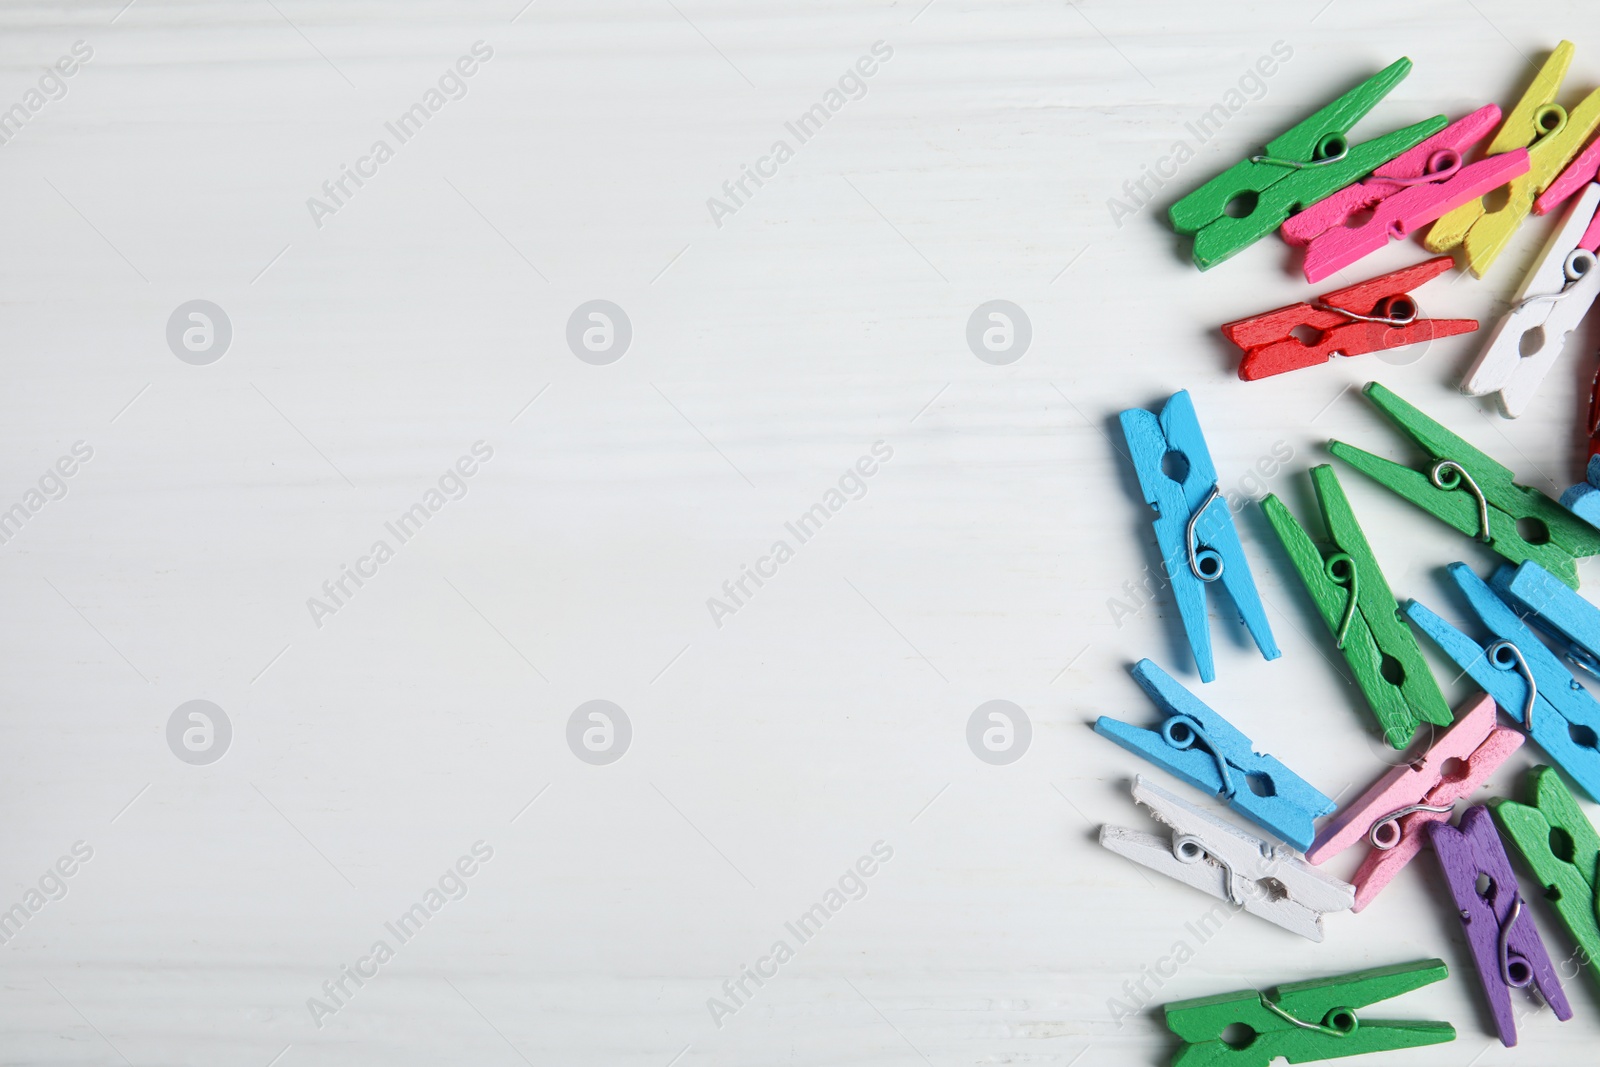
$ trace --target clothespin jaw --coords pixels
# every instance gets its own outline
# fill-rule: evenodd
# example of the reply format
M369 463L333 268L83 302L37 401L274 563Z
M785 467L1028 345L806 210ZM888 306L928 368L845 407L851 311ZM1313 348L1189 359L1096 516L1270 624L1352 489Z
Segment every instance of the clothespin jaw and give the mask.
M1600 271L1594 250L1582 244L1600 209L1600 184L1591 183L1571 206L1558 229L1550 236L1538 261L1526 276L1511 305L1490 333L1464 381L1462 391L1475 397L1498 392L1500 406L1506 418L1520 417L1566 345L1568 340L1600 294Z
M1456 905L1502 1044L1511 1048L1517 1041L1511 990L1532 987L1563 1022L1573 1017L1571 1009L1531 913L1531 903L1523 900L1514 873L1487 806L1477 805L1464 812L1459 829L1443 821L1428 824L1429 837Z
M1449 574L1492 639L1482 645L1415 600L1407 604L1406 615L1475 681L1541 748L1594 798L1600 797L1600 707L1517 613L1463 563L1449 565Z
M1526 147L1529 151L1529 170L1507 184L1508 201L1495 212L1486 210L1480 197L1445 214L1433 226L1423 244L1431 251L1442 252L1461 246L1473 275L1481 278L1501 252L1534 205L1535 199L1557 176L1600 123L1600 90L1592 91L1570 113L1554 103L1576 50L1571 43L1563 40L1544 63L1525 93L1509 114L1486 151L1491 155Z
M1096 732L1146 759L1198 789L1225 800L1232 809L1303 851L1313 840L1315 819L1332 811L1335 804L1275 758L1255 751L1252 741L1147 658L1136 663L1131 673L1165 717L1158 730L1144 729L1103 715L1093 724Z
M1600 958L1600 839L1592 824L1585 818L1574 797L1552 767L1537 767L1530 773L1528 793L1532 803L1520 803L1501 797L1488 802L1498 827L1544 888L1544 894L1575 942L1591 961ZM1600 982L1600 971L1590 970Z
M1370 1020L1357 1016L1355 1009L1392 998L1447 978L1449 969L1441 959L1431 959L1283 985L1267 991L1244 990L1171 1003L1163 1008L1168 1028L1184 1042L1172 1059L1172 1067L1268 1067L1277 1056L1298 1063L1443 1043L1455 1039L1455 1029L1446 1022ZM1233 1025L1243 1025L1252 1032L1246 1042L1224 1040L1223 1034Z
M1427 474L1337 441L1329 442L1330 453L1459 531L1476 538L1515 564L1531 558L1575 589L1578 583L1575 559L1600 553L1600 533L1539 491L1516 484L1511 472L1375 381L1364 388L1365 395L1423 449L1431 459ZM1526 524L1530 537L1524 538L1518 522Z
M1122 411L1120 421L1145 499L1157 513L1153 523L1166 574L1202 680L1210 682L1215 676L1207 607L1207 591L1214 583L1228 592L1242 621L1266 660L1280 656L1226 500L1220 493L1216 472L1189 393L1181 390L1168 399L1159 415L1139 408Z
M1273 231L1302 206L1312 204L1361 178L1443 128L1448 120L1440 115L1356 146L1348 143L1347 132L1406 76L1411 67L1410 59L1402 58L1268 143L1263 154L1241 161L1176 202L1168 214L1177 233L1194 236L1193 260L1203 271L1221 262Z
M1527 620L1566 645L1565 659L1593 673L1600 674L1600 609L1571 590L1534 562L1526 561L1516 567L1502 566L1491 576L1490 585L1508 605L1527 612Z
M1164 837L1115 826L1102 826L1099 838L1102 847L1311 940L1323 940L1322 915L1328 912L1349 910L1354 888L1311 867L1287 849L1280 849L1187 802L1138 775L1132 789L1134 801L1147 807L1152 818L1169 832Z
M1477 330L1478 322L1472 319L1425 319L1409 292L1451 267L1451 257L1442 256L1325 294L1314 303L1299 303L1223 325L1220 332L1245 352L1239 366L1239 378L1249 381L1325 363L1336 356L1356 356ZM1304 341L1296 334L1303 326L1315 335Z
M1526 149L1503 153L1463 166L1464 158L1500 119L1500 108L1489 103L1375 170L1367 180L1339 191L1288 218L1280 233L1288 244L1307 246L1303 266L1307 282L1316 283L1384 246L1391 239L1401 239L1452 210L1528 171L1530 161Z
M1330 542L1325 548L1316 544L1274 493L1262 502L1262 510L1277 534L1383 730L1386 741L1395 749L1404 749L1422 722L1448 726L1454 718L1406 623L1399 616L1398 606L1331 465L1314 466L1310 473Z
M1475 792L1525 741L1520 731L1497 725L1494 699L1483 695L1415 761L1393 767L1324 826L1306 857L1316 865L1365 840L1370 846L1351 882L1355 887L1354 912L1362 911L1422 849L1428 823L1448 820L1453 803Z

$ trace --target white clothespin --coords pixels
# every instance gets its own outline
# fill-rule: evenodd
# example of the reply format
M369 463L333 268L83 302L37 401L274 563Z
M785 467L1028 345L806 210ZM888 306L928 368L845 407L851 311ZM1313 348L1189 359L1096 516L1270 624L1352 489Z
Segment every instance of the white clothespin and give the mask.
M1309 866L1291 848L1268 843L1162 789L1140 775L1135 777L1132 792L1135 802L1147 805L1153 818L1171 831L1168 837L1108 825L1101 828L1100 843L1109 850L1316 942L1323 940L1322 914L1350 909L1354 901L1354 888Z
M1464 393L1475 397L1498 391L1503 414L1511 419L1520 415L1561 352L1567 339L1600 294L1600 270L1596 270L1596 251L1600 246L1600 226L1590 230L1600 204L1600 183L1589 183L1548 242L1535 268L1528 274L1509 311L1494 328L1461 388Z

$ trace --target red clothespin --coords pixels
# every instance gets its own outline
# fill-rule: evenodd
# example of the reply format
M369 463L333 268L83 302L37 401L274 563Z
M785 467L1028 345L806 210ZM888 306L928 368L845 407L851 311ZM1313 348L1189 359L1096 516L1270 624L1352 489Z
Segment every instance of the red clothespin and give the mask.
M1347 187L1289 218L1279 231L1288 244L1307 247L1302 269L1308 282L1316 283L1386 245L1390 238L1401 239L1458 207L1528 172L1531 163L1526 147L1504 152L1465 166L1462 159L1500 121L1500 109L1492 103L1463 118L1378 169L1365 181ZM1356 221L1363 211L1371 214L1363 221Z
M1589 437L1589 454L1591 458L1600 456L1600 368L1598 368L1592 385L1586 424Z
M1238 375L1246 381L1322 364L1336 355L1351 356L1403 347L1418 342L1475 331L1479 324L1473 319L1423 319L1409 291L1439 275L1453 264L1448 254L1324 295L1313 303L1302 302L1221 326L1222 334L1244 351ZM1305 340L1295 334L1303 327L1312 332Z

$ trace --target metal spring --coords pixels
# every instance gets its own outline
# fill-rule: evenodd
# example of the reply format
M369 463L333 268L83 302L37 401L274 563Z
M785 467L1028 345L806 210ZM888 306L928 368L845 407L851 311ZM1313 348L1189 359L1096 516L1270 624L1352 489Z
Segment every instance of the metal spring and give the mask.
M1532 719L1537 697L1537 685L1525 658L1519 647L1511 641L1500 639L1485 648L1485 654L1491 666L1503 670L1510 669L1510 665L1502 665L1497 658L1500 650L1509 650L1515 658L1516 665L1526 682L1528 690L1525 700L1522 727L1531 736L1533 723Z
M1468 472L1457 462L1447 459L1441 459L1433 465L1430 471L1430 481L1435 487L1445 491L1452 491L1464 485L1476 499L1478 505L1480 530L1478 538L1483 544L1491 544L1493 540L1490 530L1490 522L1488 504L1481 490ZM1446 472L1453 472L1456 476L1455 480L1447 483L1445 476Z

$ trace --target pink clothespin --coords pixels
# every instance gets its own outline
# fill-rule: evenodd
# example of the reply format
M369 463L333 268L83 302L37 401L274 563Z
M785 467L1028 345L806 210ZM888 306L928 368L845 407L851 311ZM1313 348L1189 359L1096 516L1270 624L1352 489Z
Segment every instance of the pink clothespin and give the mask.
M1425 845L1425 822L1448 820L1454 802L1471 794L1524 742L1524 734L1518 729L1497 725L1495 700L1485 694L1440 737L1418 762L1395 767L1337 815L1322 829L1305 858L1317 865L1365 838L1372 846L1352 880L1357 892L1352 911L1360 912Z
M1600 176L1600 137L1586 147L1561 174L1535 201L1533 211L1541 216L1553 210ZM1580 239L1577 246L1600 254L1600 213L1597 213Z
M1469 165L1463 165L1464 156L1500 121L1501 110L1491 103L1456 122L1374 171L1365 181L1349 186L1290 217L1279 231L1288 244L1307 246L1303 269L1308 282L1315 283L1384 246L1391 237L1398 239L1530 170L1530 159L1526 148L1494 155ZM1352 220L1369 209L1372 216L1359 224Z

